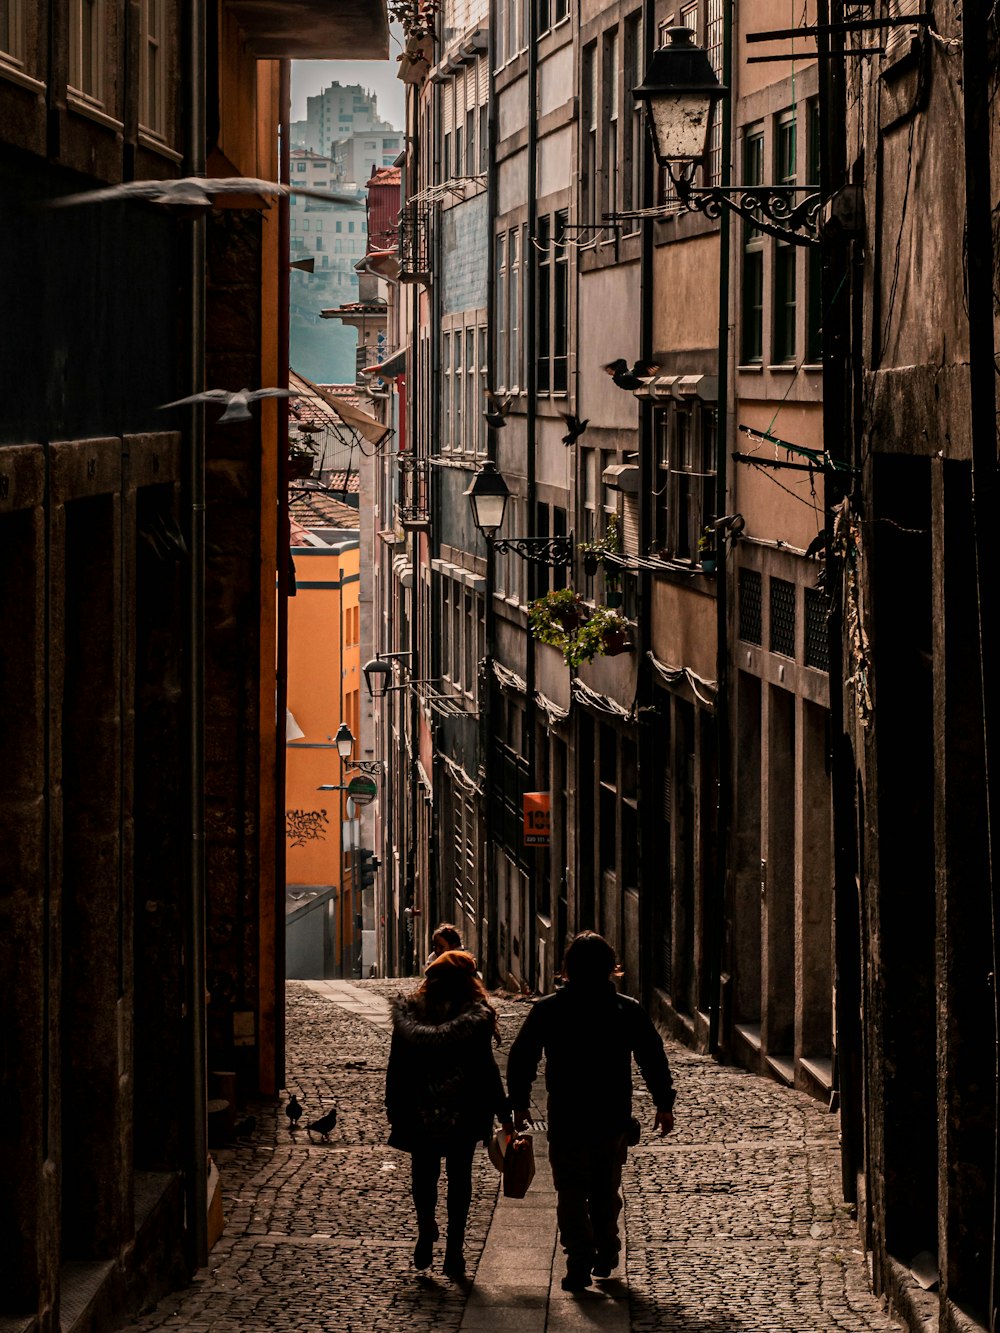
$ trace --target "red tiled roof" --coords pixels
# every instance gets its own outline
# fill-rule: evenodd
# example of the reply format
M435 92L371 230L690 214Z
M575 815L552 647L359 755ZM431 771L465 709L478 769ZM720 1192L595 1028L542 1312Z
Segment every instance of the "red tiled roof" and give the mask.
M358 530L360 521L358 509L327 493L318 491L292 489L289 494L289 512L292 525L292 543L295 544L296 529L305 530L329 527Z

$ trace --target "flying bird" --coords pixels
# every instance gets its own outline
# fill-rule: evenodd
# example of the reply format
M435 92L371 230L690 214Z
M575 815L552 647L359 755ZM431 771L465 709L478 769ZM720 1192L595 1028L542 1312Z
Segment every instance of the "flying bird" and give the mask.
M224 424L252 419L249 409L249 403L265 398L290 397L294 391L280 388L266 388L254 390L244 388L238 391L208 390L160 405L156 410L163 410L173 407L200 402L224 404L226 409L215 424Z
M585 431L589 423L589 419L579 420L575 415L568 413L560 413L567 426L567 434L562 437L562 442L567 446L572 445Z
M205 212L216 206L216 200L222 195L258 195L270 199L294 195L300 195L346 206L363 206L364 199L295 185L287 185L256 178L232 177L213 178L187 177L179 179L134 181L60 197L47 201L42 207L61 208L120 200L133 200L179 210Z
M613 378L614 383L620 388L630 391L639 388L644 380L654 375L659 368L657 364L644 362L638 359L630 369L628 363L624 358L619 358L603 367L606 373Z
M495 429L499 429L505 427L507 423L506 418L509 412L513 400L511 395L501 399L491 390L487 388L485 392L490 408L482 414L489 425Z
M297 1129L298 1122L303 1113L303 1109L295 1094L292 1094L285 1108L285 1113L288 1118L291 1131Z
M311 1137L313 1132L318 1133L323 1141L329 1141L329 1135L336 1125L337 1117L337 1110L335 1107L312 1123L307 1123L306 1127Z

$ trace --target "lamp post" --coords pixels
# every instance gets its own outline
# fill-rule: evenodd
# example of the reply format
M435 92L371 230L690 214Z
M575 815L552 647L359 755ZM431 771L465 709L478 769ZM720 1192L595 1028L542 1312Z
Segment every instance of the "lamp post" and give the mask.
M477 471L470 485L464 493L469 499L476 528L482 534L494 553L512 553L527 561L552 566L567 566L572 562L573 535L546 537L514 537L496 540L495 534L502 525L510 493L505 480L492 460L486 460Z
M668 44L655 52L641 84L633 90L633 96L644 103L656 160L667 170L683 209L718 219L726 209L740 214L756 228L791 244L808 245L818 243L821 195L816 184L804 186L782 185L731 186L727 184L694 186L695 171L705 159L716 106L729 96L729 90L716 76L705 48L694 45L692 29L678 25L667 30ZM631 212L605 215L613 222L628 218L664 216L672 207L668 205Z

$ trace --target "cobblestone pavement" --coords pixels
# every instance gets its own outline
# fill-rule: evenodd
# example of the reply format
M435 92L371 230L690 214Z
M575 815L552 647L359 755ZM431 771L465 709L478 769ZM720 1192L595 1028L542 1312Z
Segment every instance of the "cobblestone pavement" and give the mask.
M389 1037L383 1029L298 982L287 984L287 1090L297 1092L309 1120L336 1105L339 1120L328 1144L288 1130L281 1103L252 1106L258 1121L251 1141L215 1154L223 1179L226 1229L195 1281L128 1326L135 1333L172 1329L241 1333L289 1330L304 1333L459 1329L468 1305L465 1328L527 1330L611 1327L600 1311L623 1302L620 1282L585 1296L567 1313L566 1297L511 1323L510 1298L491 1324L489 1310L497 1270L488 1266L478 1292L414 1274L411 1259L415 1236L407 1157L387 1148L382 1096ZM625 1168L628 1301L633 1333L830 1333L898 1330L872 1294L855 1227L840 1198L837 1120L811 1098L669 1045L678 1095L676 1131L662 1143L646 1133ZM496 1206L499 1178L482 1152L477 1161L474 1200L465 1247L473 1280ZM505 1052L525 1013L525 1002L498 998ZM376 996L391 996L412 982L366 981L355 984ZM640 1083L636 1110L645 1124L652 1121L652 1108ZM562 1270L557 1250L553 1284L556 1294ZM510 1225L513 1201L504 1201L504 1224Z

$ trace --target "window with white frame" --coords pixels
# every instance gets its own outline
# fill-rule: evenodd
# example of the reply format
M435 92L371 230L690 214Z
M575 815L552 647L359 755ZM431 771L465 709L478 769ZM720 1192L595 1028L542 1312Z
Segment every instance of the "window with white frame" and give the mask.
M597 43L593 41L583 49L581 90L582 104L581 116L583 140L582 149L583 162L581 211L583 223L589 226L596 226L598 209L597 180L598 156L598 88Z
M0 61L21 65L24 59L24 0L0 0Z
M464 337L462 328L454 331L452 338L453 348L453 360L451 386L453 394L453 427L452 446L455 451L460 451L464 448L463 425L464 384L463 363L463 347Z
M166 136L165 87L165 0L141 0L140 103L140 128L159 139Z
M554 213L554 239L555 243L554 264L552 387L553 392L567 393L569 349L569 306L570 290L569 277L568 210L562 209Z
M602 213L612 212L616 210L619 193L619 163L620 157L619 134L620 64L620 45L618 28L614 27L605 34L603 44L603 169Z
M452 437L451 414L452 391L451 386L452 376L451 359L452 351L451 347L452 337L451 332L445 332L442 339L442 421L442 446L444 450L450 451L452 447Z
M642 186L644 151L642 111L642 101L631 96L631 91L643 81L642 16L641 11L628 17L625 22L625 61L626 77L624 92L627 124L624 131L622 193L622 210L629 211L642 207Z
M698 400L690 402L673 402L656 412L656 447L655 530L657 551L664 558L694 562L698 560L698 540L714 518L716 461L716 407Z
M520 324L521 300L521 228L515 227L510 230L508 238L508 329L509 365L507 371L506 385L514 389L523 387L522 360L522 332Z
M502 233L496 238L495 257L496 280L495 285L495 341L496 379L493 387L498 389L506 387L506 378L508 362L507 319L506 307L508 272L507 264L506 233Z
M104 0L70 0L70 46L69 85L74 92L97 104L102 104L104 95L104 51L103 44L105 24Z
M478 331L478 383L475 391L475 400L479 410L475 411L476 429L476 453L484 456L487 451L487 429L481 406L483 402L482 390L488 380L489 375L488 356L488 330L486 325L480 325Z
M477 440L477 425L476 420L478 399L477 388L476 331L475 327L467 326L464 333L465 343L465 382L463 391L465 396L465 438L464 445L467 452L475 452Z

